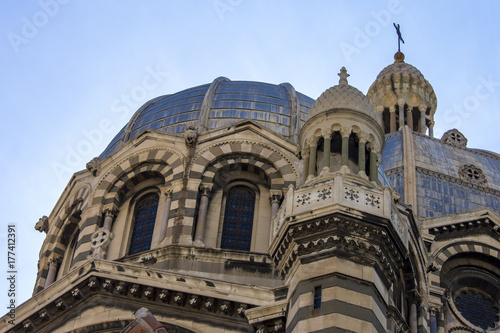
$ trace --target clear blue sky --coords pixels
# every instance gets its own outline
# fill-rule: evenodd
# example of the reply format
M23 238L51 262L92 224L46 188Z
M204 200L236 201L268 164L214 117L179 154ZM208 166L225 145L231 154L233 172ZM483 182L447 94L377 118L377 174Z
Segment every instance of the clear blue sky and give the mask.
M160 1L2 0L0 4L0 56L1 60L0 103L2 129L0 136L1 177L0 204L2 216L0 226L0 300L7 305L6 284L6 236L8 224L17 224L18 304L30 297L34 285L39 250L44 236L33 228L40 217L50 213L73 173L85 168L85 164L100 153L138 107L148 99L212 81L220 75L233 80L248 80L275 83L289 82L299 91L313 98L338 82L338 70L345 65L350 75L349 82L365 93L380 71L392 62L398 43L392 22L400 23L405 44L401 46L407 62L417 67L433 86L438 100L436 116L435 136L440 137L446 130L457 127L469 140L469 146L499 152L500 94L500 3L495 1L310 1L224 0Z

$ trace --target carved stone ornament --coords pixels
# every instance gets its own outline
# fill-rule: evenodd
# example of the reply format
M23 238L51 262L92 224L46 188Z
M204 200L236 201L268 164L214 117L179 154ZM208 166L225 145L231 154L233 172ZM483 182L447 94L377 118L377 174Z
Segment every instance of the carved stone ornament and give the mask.
M185 142L186 146L191 147L193 147L196 142L197 138L198 135L195 127L191 126L189 126L184 133Z
M96 157L86 164L86 167L93 176L97 176L100 170L100 159L97 157Z
M482 170L471 164L469 165L464 165L460 168L459 173L459 177L464 180L468 181L474 184L480 185L484 185L487 181L485 176Z
M100 228L100 229L93 233L91 237L91 247L93 251L91 257L95 259L104 259L106 254L106 250L114 236L110 231L104 228Z
M49 228L48 219L48 217L46 216L41 217L35 226L35 229L39 231L39 232L43 232L47 233Z
M462 133L456 129L452 129L443 134L441 141L446 144L457 147L462 148L466 148L467 142L468 141Z

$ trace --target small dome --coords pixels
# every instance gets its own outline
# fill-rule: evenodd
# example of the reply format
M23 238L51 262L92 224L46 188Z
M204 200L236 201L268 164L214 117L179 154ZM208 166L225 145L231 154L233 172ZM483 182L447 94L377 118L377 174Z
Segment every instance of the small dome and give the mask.
M340 76L339 84L332 87L323 92L313 105L309 113L308 118L309 119L320 113L332 110L339 110L337 109L358 111L367 115L374 119L377 119L375 112L371 103L367 97L360 91L356 88L348 84L347 79L348 75L344 66L338 76Z
M404 62L405 55L401 52L397 52L394 57L395 62L384 68L378 75L376 79L367 92L367 96L376 111L381 118L384 128L386 134L396 131L403 126L407 125L414 131L425 133L426 129L432 126L435 112L437 107L437 100L433 88L423 75L416 67ZM401 107L403 108L403 116L400 123L399 117L394 124L394 118L391 126L390 114L390 110L397 110L398 114ZM411 113L411 117L407 118Z
M387 75L396 74L394 73L401 74L405 73L411 76L419 78L423 80L425 80L423 74L415 67L410 64L403 62L396 62L384 68L378 75L376 80L380 79Z

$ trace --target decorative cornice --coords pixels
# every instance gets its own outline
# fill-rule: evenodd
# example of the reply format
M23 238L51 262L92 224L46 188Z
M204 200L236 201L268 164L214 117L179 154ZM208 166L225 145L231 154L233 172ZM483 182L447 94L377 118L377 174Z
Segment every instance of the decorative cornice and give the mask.
M437 172L421 168L420 166L416 168L417 173L419 173L442 179L451 182L471 188L475 189L491 194L495 195L500 196L500 191L490 188L475 184L468 181Z
M500 161L500 156L496 156L495 154L490 153L490 154L480 151L473 149L472 149L465 147L456 147L456 148L468 151L469 152L480 155L485 157L494 159L498 161ZM443 144L441 140L441 139L436 138L425 135L417 132L413 132L413 136L418 136Z
M299 256L305 256L326 250L333 251L351 252L356 254L363 253L363 259L369 258L378 263L389 282L395 279L395 271L402 267L403 263L402 255L389 235L379 227L360 222L353 221L336 216L315 221L307 222L296 225L290 226L272 256L274 262L280 271L282 275L286 275Z
M121 280L117 275L116 278L108 278L92 275L87 278L76 286L66 292L54 302L44 304L42 308L35 311L27 318L12 328L9 332L26 332L26 329L34 331L43 330L48 324L64 314L68 309L76 307L81 302L97 294L114 297L139 299L143 302L155 303L159 303L165 306L182 308L206 312L226 317L232 317L245 318L245 310L254 307L255 305L233 301L216 297L196 294L195 292L186 292L165 288L155 287Z
M491 231L491 235L495 235L500 236L500 226L488 218L479 218L468 221L464 221L435 227L429 228L429 233L436 236L441 235L463 231L469 232L472 230L477 230L481 228L487 228Z

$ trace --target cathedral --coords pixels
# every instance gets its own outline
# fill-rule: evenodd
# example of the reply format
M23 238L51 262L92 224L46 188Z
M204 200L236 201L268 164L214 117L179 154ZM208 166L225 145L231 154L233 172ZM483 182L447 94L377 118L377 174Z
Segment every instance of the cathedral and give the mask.
M338 80L315 100L295 90L290 83L274 84L216 78L213 82L152 99L143 105L97 158L92 159L83 170L74 174L49 216L43 216L34 227L46 238L39 253L38 274L32 297L17 308L15 326L6 314L0 321L1 332L179 332L391 332L500 332L500 154L468 147L466 137L457 129L450 129L440 139L433 136L437 98L431 85L417 68L406 62L403 53L397 52L392 63L382 70L365 94L349 84L347 70L341 67Z

